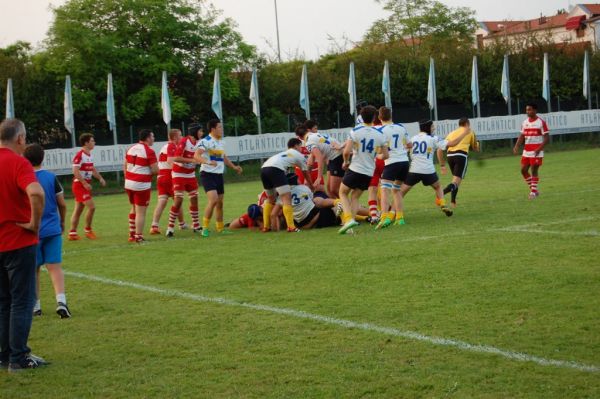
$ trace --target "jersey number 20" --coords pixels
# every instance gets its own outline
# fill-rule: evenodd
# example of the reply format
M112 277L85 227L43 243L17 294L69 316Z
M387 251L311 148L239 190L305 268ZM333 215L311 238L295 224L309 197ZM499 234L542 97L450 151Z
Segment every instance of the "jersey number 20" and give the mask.
M427 155L428 158L429 156L429 154L427 152L427 144L428 143L424 142L415 143L417 142L413 143L412 153L415 154L420 154Z

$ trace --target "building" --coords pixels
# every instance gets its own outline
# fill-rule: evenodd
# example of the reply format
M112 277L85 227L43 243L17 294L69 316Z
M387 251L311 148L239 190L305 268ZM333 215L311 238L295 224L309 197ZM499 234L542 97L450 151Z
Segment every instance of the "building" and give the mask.
M479 22L479 27L476 32L476 48L484 48L495 44L504 43L514 46L528 47L535 42L550 42L559 45L566 45L589 46L595 51L600 49L600 3L594 4L578 4L571 7L569 11L560 11L554 16L541 16L537 19L513 21L485 21Z

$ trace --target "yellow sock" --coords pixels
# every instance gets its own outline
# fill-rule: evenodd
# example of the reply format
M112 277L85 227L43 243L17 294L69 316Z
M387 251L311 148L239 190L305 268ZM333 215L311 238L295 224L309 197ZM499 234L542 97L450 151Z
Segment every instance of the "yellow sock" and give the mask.
M356 215L355 218L356 221L366 221L368 218L368 216Z
M439 207L444 207L446 204L445 199L443 198L440 199L436 198L436 205L441 206Z
M342 203L341 202L341 200L339 199L335 199L334 202L334 208L338 206L338 204Z
M293 211L293 207L290 205L284 205L283 208L283 212L286 222L288 228L295 228Z
M202 226L203 229L208 229L210 224L210 219L205 217L203 217L203 221Z
M395 216L395 220L399 220L403 219L403 212L396 212Z
M222 232L224 229L224 222L222 221L216 221L216 231L218 232Z
M270 218L273 207L273 204L267 202L264 204L263 213L263 220L264 228L268 230L270 230L271 226L271 218Z

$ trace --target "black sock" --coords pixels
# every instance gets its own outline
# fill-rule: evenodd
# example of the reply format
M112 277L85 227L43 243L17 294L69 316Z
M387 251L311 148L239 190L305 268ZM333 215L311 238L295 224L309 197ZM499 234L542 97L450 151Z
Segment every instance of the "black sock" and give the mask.
M444 195L445 195L453 191L456 187L457 186L453 183L451 183L445 187L443 191Z
M456 203L456 199L459 188L458 186L454 186L456 187L452 190L451 197L451 201L452 203Z

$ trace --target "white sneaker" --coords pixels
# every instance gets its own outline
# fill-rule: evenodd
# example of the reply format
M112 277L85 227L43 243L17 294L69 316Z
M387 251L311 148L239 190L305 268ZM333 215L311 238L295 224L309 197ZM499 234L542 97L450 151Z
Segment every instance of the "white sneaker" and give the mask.
M183 223L185 224L179 225L179 229L181 230L185 230L189 229L189 225L187 223Z

